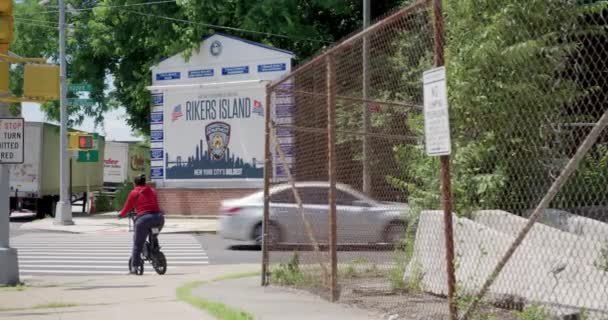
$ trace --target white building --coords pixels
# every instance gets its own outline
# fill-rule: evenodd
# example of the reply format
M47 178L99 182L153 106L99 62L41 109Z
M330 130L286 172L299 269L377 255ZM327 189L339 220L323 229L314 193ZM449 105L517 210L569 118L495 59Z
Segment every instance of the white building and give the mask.
M215 214L220 200L246 194L263 186L264 137L266 98L266 85L291 71L293 53L224 34L215 34L201 41L200 49L187 60L180 54L168 58L152 68L152 85L148 88L152 94L151 121L151 166L150 175L159 190L161 205L168 214ZM282 110L293 110L293 99L282 100ZM290 121L291 113L282 112L279 116L283 123ZM281 137L281 144L291 144L293 137L288 135Z

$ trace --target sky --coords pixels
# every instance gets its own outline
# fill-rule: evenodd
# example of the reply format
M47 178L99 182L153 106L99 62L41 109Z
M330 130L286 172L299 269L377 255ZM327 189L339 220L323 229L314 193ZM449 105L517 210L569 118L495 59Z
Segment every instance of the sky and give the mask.
M79 130L98 133L105 137L106 141L142 140L139 138L135 137L131 129L126 122L126 110L122 107L108 112L104 115L105 119L102 127L95 128L94 121L90 118L86 118L81 126L78 126L74 128ZM47 122L53 122L47 120L44 114L40 109L40 104L36 103L22 103L22 116L26 121Z

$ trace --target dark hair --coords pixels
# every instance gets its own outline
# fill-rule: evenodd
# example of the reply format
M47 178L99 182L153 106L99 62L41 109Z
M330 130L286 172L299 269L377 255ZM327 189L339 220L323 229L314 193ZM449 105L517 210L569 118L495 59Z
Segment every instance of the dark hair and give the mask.
M134 184L138 186L144 186L146 183L146 178L145 174L143 174L136 176L134 179Z

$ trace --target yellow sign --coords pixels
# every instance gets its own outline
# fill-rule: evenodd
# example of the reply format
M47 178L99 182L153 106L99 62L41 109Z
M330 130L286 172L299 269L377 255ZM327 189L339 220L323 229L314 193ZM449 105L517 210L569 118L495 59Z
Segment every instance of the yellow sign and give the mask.
M31 64L26 64L24 67L24 76L23 95L27 97L48 99L49 100L54 100L59 99L59 88L60 84L59 75L59 66L55 65Z

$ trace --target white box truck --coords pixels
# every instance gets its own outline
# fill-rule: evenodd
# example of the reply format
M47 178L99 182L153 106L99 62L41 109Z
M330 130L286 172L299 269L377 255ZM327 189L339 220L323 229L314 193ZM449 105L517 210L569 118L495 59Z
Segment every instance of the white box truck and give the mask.
M54 216L56 203L59 199L60 180L59 175L59 151L60 126L39 122L26 122L24 134L25 146L25 155L23 164L10 165L10 206L11 212L24 210L34 212L38 218L42 218L46 215ZM79 162L75 159L70 160L71 164L70 187L73 202L77 200L86 199L86 192L99 191L103 188L103 168L104 138L99 136L98 146L99 158L98 162Z
M150 166L150 148L139 141L107 141L105 145L104 162L104 177L103 175L104 188L106 191L113 192L125 182L132 182L135 175L145 174L148 175Z

